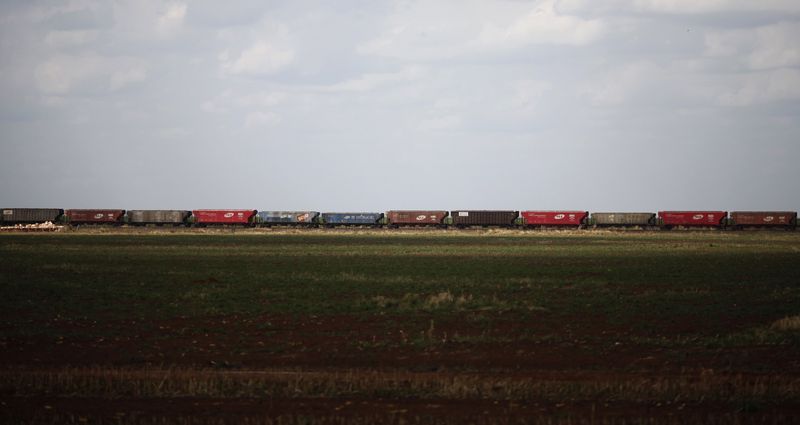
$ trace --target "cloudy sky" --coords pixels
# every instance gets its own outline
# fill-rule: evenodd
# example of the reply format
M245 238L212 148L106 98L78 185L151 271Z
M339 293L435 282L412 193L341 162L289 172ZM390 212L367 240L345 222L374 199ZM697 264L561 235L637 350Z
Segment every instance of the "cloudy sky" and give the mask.
M1 207L122 208L221 208L349 210L420 208L641 210L676 209L800 209L800 3L796 0L755 0L327 1L5 1L0 2L0 197Z

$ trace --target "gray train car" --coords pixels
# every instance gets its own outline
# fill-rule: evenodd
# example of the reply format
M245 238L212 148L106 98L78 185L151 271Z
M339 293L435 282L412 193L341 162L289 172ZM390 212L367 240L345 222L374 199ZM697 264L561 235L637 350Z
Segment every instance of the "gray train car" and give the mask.
M51 222L57 222L63 215L64 209L40 208L2 208L0 211L0 223L5 225L38 223Z
M320 213L316 211L259 211L257 214L258 224L267 226L274 225L305 225L316 224Z
M519 211L503 210L457 210L449 212L453 225L461 227L472 226L513 226L519 215Z
M600 227L629 227L640 226L644 227L657 225L656 213L644 212L601 212L591 214L590 224Z
M190 216L191 212L187 210L129 210L127 213L127 220L130 225L146 225L150 224L157 225L182 225L187 223Z

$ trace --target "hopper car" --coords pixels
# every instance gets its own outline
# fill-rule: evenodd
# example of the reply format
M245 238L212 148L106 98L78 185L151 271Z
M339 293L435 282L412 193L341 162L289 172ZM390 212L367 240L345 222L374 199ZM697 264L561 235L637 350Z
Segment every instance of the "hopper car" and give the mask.
M668 229L675 227L698 227L721 228L726 225L727 217L727 212L723 211L658 211L660 225Z
M391 210L386 213L387 222L391 227L410 226L429 226L442 227L446 226L445 220L448 216L448 212L444 210Z
M69 209L64 212L65 221L72 225L91 224L100 224L123 225L123 218L125 214L125 210L117 209Z
M320 213L316 211L259 211L256 218L258 224L269 227L275 225L286 225L303 226L314 225L318 222Z
M512 227L516 225L518 220L519 212L510 210L456 210L451 212L451 221L453 226L460 228L471 226L491 226Z
M61 220L64 213L64 209L44 208L2 208L0 211L0 225L32 224L48 222L56 223Z
M557 228L578 228L587 224L589 213L588 211L522 211L520 214L525 226L533 228L537 227L542 228L552 227Z
M192 210L193 223L198 226L217 225L235 225L248 226L254 224L254 218L257 214L257 210L246 210L242 209L222 210L202 209L202 210Z
M186 210L129 210L127 213L127 223L134 226L155 225L160 226L169 225L176 226L188 224L191 216L193 212Z
M344 226L368 226L377 227L383 224L382 221L384 214L380 212L348 212L342 213L326 212L321 214L321 224L323 224L327 227L332 227L337 225Z

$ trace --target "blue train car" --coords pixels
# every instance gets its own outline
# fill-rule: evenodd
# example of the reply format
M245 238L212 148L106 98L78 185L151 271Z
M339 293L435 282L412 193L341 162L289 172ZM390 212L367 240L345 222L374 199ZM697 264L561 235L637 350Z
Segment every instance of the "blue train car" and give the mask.
M322 213L322 222L327 225L378 225L385 214L377 212L347 212L345 213Z
M302 224L315 224L320 213L315 211L260 211L257 213L258 221L261 225L284 224L299 225Z

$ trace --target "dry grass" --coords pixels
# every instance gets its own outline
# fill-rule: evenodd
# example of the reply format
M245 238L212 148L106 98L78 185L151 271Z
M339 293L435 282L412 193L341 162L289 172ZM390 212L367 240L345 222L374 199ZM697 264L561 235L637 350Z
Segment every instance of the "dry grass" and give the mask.
M409 293L404 294L402 297L390 297L379 295L371 298L372 302L381 309L392 308L403 310L415 309L429 311L440 309L450 309L457 310L463 307L467 304L472 301L473 297L469 294L453 295L449 290L429 295Z
M770 328L775 330L784 331L796 331L800 330L800 315L796 315L794 316L786 317L782 319L776 321L771 324Z
M688 372L673 376L652 376L637 374L623 374L595 378L559 376L538 378L446 372L414 373L399 371L353 370L312 372L287 370L231 371L180 369L141 369L96 367L92 368L71 368L51 371L37 370L7 370L0 372L0 391L5 394L28 397L35 396L122 398L165 398L188 397L225 398L288 398L329 397L449 399L454 400L489 399L513 401L543 400L556 401L627 401L640 403L649 401L716 402L748 402L795 403L800 401L800 379L774 376L764 377Z

